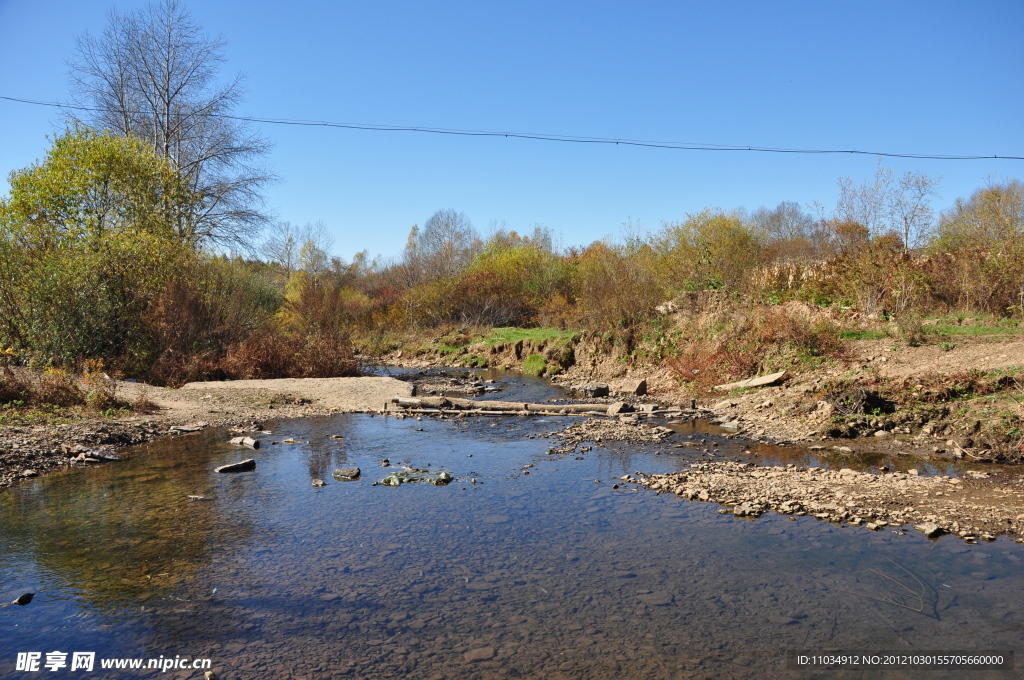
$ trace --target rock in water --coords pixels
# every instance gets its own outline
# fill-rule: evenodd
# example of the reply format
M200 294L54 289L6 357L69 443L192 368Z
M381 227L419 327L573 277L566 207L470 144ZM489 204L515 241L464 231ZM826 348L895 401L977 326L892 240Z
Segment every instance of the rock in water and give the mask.
M35 595L34 593L25 593L20 596L13 601L12 603L20 606L24 606L30 603L33 599Z
M321 487L326 486L326 482L324 480L320 479L313 479L312 482L312 486L315 487Z
M671 593L664 591L659 591L648 594L642 594L638 596L638 599L645 604L652 606L663 606L671 604L674 598Z
M465 661L469 663L481 661L486 661L495 657L495 649L492 647L482 647L466 652L464 656Z
M925 534L926 538L935 538L946 532L938 525L934 523L923 523L925 524L915 525L915 528Z
M630 405L624 402L616 402L608 406L607 415L616 415L624 413L629 413L634 411L634 408Z
M353 480L359 478L361 474L360 468L356 467L351 467L349 468L342 468L336 469L333 473L334 477L339 480Z
M229 440L229 444L250 447L248 448L257 449L261 446L259 440L250 437L242 436L236 437Z
M254 459L247 459L239 462L221 466L216 468L216 472L221 473L230 473L252 471L256 469L256 463Z

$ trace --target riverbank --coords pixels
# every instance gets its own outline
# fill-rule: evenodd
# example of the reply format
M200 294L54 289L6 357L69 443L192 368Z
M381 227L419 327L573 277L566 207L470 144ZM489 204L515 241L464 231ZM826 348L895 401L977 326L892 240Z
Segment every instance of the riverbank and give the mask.
M146 404L145 412L116 412L108 416L82 415L72 411L45 417L27 418L21 423L0 425L0 488L10 486L23 480L70 467L96 465L116 458L121 447L216 426L256 430L264 420L311 417L346 412L370 412L380 410L393 396L410 396L414 391L411 383L388 377L255 380L190 383L179 389L159 388L135 382L116 381L117 399L134 404Z
M1021 329L967 319L958 326L927 325L938 330L909 342L885 336L882 330L853 330L835 357L809 360L796 354L787 360L785 375L775 383L761 387L717 389L712 385L732 382L725 373L709 387L683 382L668 350L646 340L629 352L603 335L588 333L573 334L552 330L482 329L478 334L460 330L422 342L413 338L385 358L387 363L405 367L472 366L533 371L570 390L599 383L615 398L631 398L642 380L646 402L706 409L734 432L755 441L837 445L856 451L873 451L948 459L1017 464L1024 461L1024 340ZM666 320L666 325L685 322Z

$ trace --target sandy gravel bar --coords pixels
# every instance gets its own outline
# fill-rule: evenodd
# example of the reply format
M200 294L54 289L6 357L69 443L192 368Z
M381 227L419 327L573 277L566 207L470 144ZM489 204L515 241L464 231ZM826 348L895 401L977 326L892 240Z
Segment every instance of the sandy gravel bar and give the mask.
M308 401L315 406L341 412L362 412L382 410L392 397L412 397L414 387L411 383L388 377L343 377L339 378L314 378L224 381L220 382L195 382L184 385L181 389L184 394L199 392L216 396L226 390L235 393L249 392L268 395L285 394Z
M985 472L964 478L941 476L924 477L901 472L879 473L859 472L851 469L827 470L815 467L766 467L748 463L708 462L691 464L689 469L658 475L627 475L622 479L659 492L669 492L693 500L719 503L737 517L756 517L769 511L793 515L811 515L821 520L881 530L886 527L893 529L910 525L933 538L949 532L969 541L988 540L1004 534L1020 538L1024 533L1024 479L1017 475L992 480Z
M189 383L180 389L159 388L132 382L118 382L118 397L132 402L144 395L154 408L148 413L133 413L107 418L89 417L62 423L31 425L0 425L0 489L45 474L70 467L102 464L100 460L122 447L181 432L175 427L184 426L190 431L216 426L245 427L268 420L320 416L343 412L379 412L393 396L406 397L413 395L414 387L411 383L388 377L355 377L349 378L252 380Z

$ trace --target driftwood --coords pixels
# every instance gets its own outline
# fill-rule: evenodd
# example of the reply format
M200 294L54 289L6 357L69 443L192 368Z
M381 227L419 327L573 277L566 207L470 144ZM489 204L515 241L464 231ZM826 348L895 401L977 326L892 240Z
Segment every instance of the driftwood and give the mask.
M616 416L632 407L623 404L585 403L569 404L514 402L483 400L479 401L450 397L427 397L417 398L393 397L389 404L384 404L384 411L394 410L401 413L435 415L446 412L462 415L541 415L554 416L577 415L599 415ZM688 413L694 413L695 409L670 408L662 410L650 411L640 415L657 415L663 417L679 416ZM398 409L390 409L391 405L396 405Z
M483 411L489 411L507 413L513 412L558 413L569 414L574 413L597 412L604 413L608 411L608 404L562 404L511 402L483 400L479 401L450 397L431 397L415 398L395 397L390 401L403 409L439 409Z

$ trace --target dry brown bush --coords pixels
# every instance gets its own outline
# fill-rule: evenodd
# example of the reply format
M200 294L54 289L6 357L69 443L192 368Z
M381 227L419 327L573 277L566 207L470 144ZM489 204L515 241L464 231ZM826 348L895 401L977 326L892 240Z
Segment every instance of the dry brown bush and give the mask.
M304 336L296 334L267 333L246 339L230 349L220 366L226 376L235 379L336 377L358 375L358 366L355 360L351 343L346 336Z

